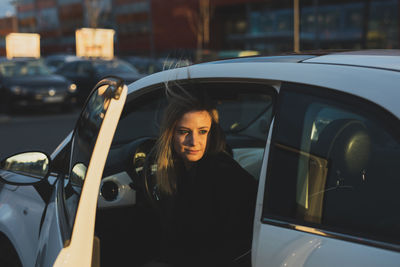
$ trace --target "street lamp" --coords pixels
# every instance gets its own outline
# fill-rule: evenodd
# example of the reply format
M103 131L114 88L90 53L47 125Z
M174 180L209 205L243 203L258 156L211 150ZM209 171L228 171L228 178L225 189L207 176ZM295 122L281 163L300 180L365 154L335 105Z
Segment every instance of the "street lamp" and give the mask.
M18 22L18 15L17 17L18 11L18 7L20 0L13 0L9 2L11 3L10 4L14 6L14 10L15 14L14 16L12 28L13 32L17 32L19 31Z
M296 53L300 52L300 17L299 4L299 0L294 0L294 52Z

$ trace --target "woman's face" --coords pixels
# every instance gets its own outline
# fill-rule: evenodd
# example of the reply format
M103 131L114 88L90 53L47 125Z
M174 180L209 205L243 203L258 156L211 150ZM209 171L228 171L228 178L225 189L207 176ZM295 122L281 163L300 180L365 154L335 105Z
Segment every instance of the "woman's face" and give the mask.
M212 119L207 111L191 111L184 114L178 122L174 133L173 142L174 149L177 154L182 158L185 163L195 162L201 159L205 152L207 145L208 136L210 131Z

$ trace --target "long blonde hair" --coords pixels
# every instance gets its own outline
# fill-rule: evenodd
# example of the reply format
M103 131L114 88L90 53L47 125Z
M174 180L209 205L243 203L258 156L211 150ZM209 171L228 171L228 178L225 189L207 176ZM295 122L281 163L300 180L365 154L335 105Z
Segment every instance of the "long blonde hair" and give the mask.
M226 143L224 134L219 124L219 116L217 110L205 93L200 90L194 91L188 90L177 84L173 87L166 86L166 94L168 101L168 105L165 110L163 116L160 129L160 134L156 144L156 156L157 170L156 174L157 180L157 185L161 193L170 195L176 192L177 184L177 169L176 162L177 158L173 149L173 139L175 132L176 125L185 113L192 111L207 111L210 116L212 121L206 151L207 154L218 153L225 150Z

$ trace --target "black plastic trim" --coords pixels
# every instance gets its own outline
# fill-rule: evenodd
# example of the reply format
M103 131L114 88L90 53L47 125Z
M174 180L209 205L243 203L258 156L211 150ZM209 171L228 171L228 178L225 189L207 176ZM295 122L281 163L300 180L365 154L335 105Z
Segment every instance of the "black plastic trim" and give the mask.
M55 201L57 206L57 210L60 229L61 237L64 247L69 243L72 233L71 229L67 220L66 207L65 208L64 197L64 185L65 177L60 177L64 175L60 175L57 180L57 182L55 186L56 188L56 196Z

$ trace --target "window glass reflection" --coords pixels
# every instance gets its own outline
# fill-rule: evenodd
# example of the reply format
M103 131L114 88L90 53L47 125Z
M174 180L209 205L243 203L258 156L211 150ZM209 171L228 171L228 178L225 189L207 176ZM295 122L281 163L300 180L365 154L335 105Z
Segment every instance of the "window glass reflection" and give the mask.
M5 160L2 164L2 169L13 172L19 173L25 175L33 176L39 178L43 178L47 175L49 167L49 161L46 155L40 152L29 152L27 153L19 154L11 157Z
M330 98L328 92L324 96L305 94L294 91L281 91L282 103L278 112L278 119L273 138L265 196L264 215L273 216L299 224L326 229L368 239L399 244L399 232L400 219L395 212L399 198L398 189L400 185L397 173L400 155L400 149L398 121L388 113L367 102L346 95L340 97L332 93Z
M70 173L68 181L65 184L65 199L67 215L71 232L73 226L81 192L86 177L86 173L98 135L101 126L110 100L105 97L105 93L108 89L108 85L105 85L98 88L90 97L78 121L76 126L72 143Z
M87 166L81 163L77 163L73 168L70 175L70 180L72 185L78 187L82 187L85 176L86 176Z

